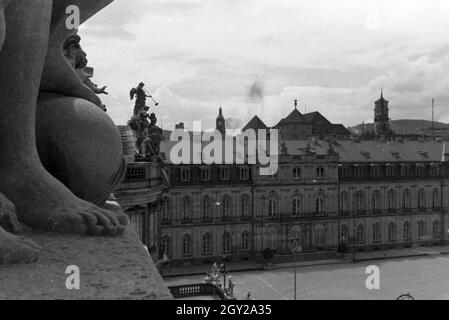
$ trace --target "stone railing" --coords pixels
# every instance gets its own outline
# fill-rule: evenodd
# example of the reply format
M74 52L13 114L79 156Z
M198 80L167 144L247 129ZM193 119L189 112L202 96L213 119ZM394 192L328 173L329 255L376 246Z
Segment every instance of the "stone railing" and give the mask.
M175 299L191 298L192 297L209 296L221 300L233 300L229 298L221 288L211 283L202 283L200 284L191 284L178 286L168 287L171 293Z

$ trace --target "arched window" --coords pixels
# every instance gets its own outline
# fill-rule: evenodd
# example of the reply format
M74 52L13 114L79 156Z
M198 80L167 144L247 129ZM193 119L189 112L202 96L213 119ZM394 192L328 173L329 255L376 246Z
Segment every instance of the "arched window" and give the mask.
M317 216L324 216L326 212L325 211L325 198L324 194L320 192L316 198L315 201L315 212Z
M242 235L241 242L242 240L241 247L241 251L244 252L248 252L250 249L250 234L247 232L243 232Z
M225 232L223 235L222 242L222 253L226 254L231 252L231 235L229 232Z
M161 241L162 250L162 254L167 255L165 256L170 256L171 254L171 244L170 237L168 236L164 236Z
M365 241L365 229L363 225L361 224L360 223L357 227L356 240L357 243L364 243Z
M250 201L249 196L245 195L243 195L240 200L240 203L241 217L244 218L248 217L250 213L249 212Z
M376 191L374 191L372 198L372 209L375 213L376 212L380 211L380 193L377 189Z
M273 196L272 195L268 201L268 217L273 218L277 217L277 208L278 210L277 204L277 199Z
M420 189L418 192L418 209L420 210L424 210L426 206L426 202L425 191L424 189Z
M411 238L410 228L410 224L407 220L405 223L404 221L403 228L403 239L406 240L410 240Z
M397 241L397 231L396 224L392 222L389 224L388 231L388 236L389 242L393 242Z
M395 191L392 189L390 189L388 193L388 209L389 211L393 211L397 209L396 206L396 200Z
M411 193L409 189L405 189L403 193L403 199L402 206L403 210L410 210L411 208Z
M292 200L292 215L297 217L301 216L302 212L302 198L299 194L298 196L295 196Z
M210 233L205 233L202 238L202 254L204 255L208 255L212 254L212 237Z
M380 225L379 223L375 223L373 226L373 242L380 242L381 240L381 234Z
M192 255L192 237L189 235L184 235L182 242L182 255L183 257L187 257Z
M229 219L230 215L231 201L230 197L227 195L225 195L222 200L222 219L225 220Z
M341 242L347 242L349 238L348 236L349 234L348 230L348 226L346 225L342 225L341 228Z
M441 229L440 222L437 220L436 219L433 223L433 238L435 239L439 239L441 236Z
M211 201L210 197L207 196L203 198L202 203L202 217L203 221L209 221L211 218Z
M440 209L440 192L438 188L435 188L432 193L432 209L435 210Z
M184 223L187 223L192 221L192 214L191 209L192 205L191 200L189 197L185 197L183 200L182 205L182 219Z
M348 193L346 192L342 192L341 194L340 205L340 209L342 213L346 213L349 212L349 200Z
M354 204L355 209L357 214L364 214L365 210L364 199L364 195L363 191L359 191L355 193Z

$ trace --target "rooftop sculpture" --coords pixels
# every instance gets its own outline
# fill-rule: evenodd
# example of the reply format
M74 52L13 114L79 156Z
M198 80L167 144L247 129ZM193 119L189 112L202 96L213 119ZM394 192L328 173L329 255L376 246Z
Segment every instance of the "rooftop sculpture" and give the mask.
M102 235L117 236L123 232L127 224L126 216L100 208L123 176L125 167L122 154L120 134L112 121L103 110L103 105L97 93L104 93L105 87L96 92L95 86L89 84L89 73L83 81L75 64L83 61L70 62L63 46L71 39L76 39L77 30L68 30L65 25L67 5L77 5L80 9L82 23L109 4L113 0L0 0L0 95L0 192L10 200L0 196L0 209L9 207L7 217L0 220L0 262L18 262L36 259L36 247L31 243L10 234L20 232L20 223L36 230L85 235Z

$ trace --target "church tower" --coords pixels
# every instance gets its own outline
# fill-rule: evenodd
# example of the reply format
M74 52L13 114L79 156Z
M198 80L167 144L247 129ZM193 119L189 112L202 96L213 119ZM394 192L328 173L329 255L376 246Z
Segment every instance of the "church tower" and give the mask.
M216 120L216 130L218 130L222 135L224 137L226 133L225 120L222 113L222 109L220 106L219 113L219 114Z
M390 124L388 101L384 98L382 89L380 99L375 102L374 116L375 132L376 136L385 136L391 133Z

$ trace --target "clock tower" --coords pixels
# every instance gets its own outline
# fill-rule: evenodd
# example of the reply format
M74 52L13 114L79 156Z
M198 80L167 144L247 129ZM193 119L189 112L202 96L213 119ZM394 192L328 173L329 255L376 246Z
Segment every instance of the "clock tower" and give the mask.
M219 114L216 120L216 130L218 130L222 135L224 137L226 133L225 123L225 119L223 116L222 112L222 108L220 106L219 113Z

